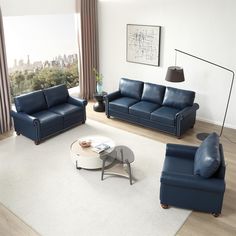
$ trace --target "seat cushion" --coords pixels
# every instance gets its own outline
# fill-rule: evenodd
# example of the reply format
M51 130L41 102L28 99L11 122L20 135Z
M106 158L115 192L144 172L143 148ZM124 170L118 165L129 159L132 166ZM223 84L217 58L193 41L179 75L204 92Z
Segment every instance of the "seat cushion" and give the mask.
M51 108L53 106L60 105L58 104L66 103L69 95L66 87L63 83L62 85L60 85L48 88L43 90L48 107L49 108Z
M194 162L192 158L188 158L179 156L166 156L165 159L163 167L163 172L173 173L178 174L178 173L181 174L193 175L194 166Z
M46 110L36 113L35 113L31 115L39 119L40 123L40 129L39 134L41 139L61 131L62 129L63 131L63 118L62 116L52 112Z
M129 113L133 115L134 115L148 119L150 119L151 113L151 112L155 110L159 107L160 107L160 105L153 103L145 101L141 101L135 104L130 107L129 108Z
M194 162L194 173L195 175L199 175L205 178L208 178L212 176L218 170L221 161L219 149L219 137L215 132L211 134L210 134L201 144L196 152Z
M109 108L112 110L123 113L128 113L129 111L129 107L138 102L139 100L133 98L127 97L122 97L117 99L116 99L109 103Z
M179 109L178 109L170 107L163 106L159 108L151 113L151 119L152 121L156 121L161 123L173 126L175 126L175 120L176 114L181 110Z
M28 114L32 114L39 111L47 109L47 106L46 101L44 95L42 91L36 91L23 95L19 96L14 98L15 105L18 112L24 112Z
M195 96L195 92L191 91L185 90L169 87L167 87L165 91L165 94L164 99L162 105L172 107L179 109L182 109L188 106L192 106L194 101Z
M63 118L62 116L57 114L53 112L47 111L49 110L43 110L45 111L38 112L31 115L39 119L40 123L40 125L45 126L54 126L57 122L62 123L63 123ZM63 126L60 127L63 128Z
M142 95L143 86L143 82L141 81L133 80L122 78L120 79L119 88L120 92L122 96L126 97L130 97L136 99L136 100L140 100Z
M65 104L58 105L51 108L50 107L50 111L51 111L58 114L62 115L64 118L64 120L68 120L69 119L73 116L79 115L79 114L83 113L83 109L84 108L80 107L67 103L63 103Z
M166 86L165 88L165 86L149 83L144 83L143 91L141 100L148 101L159 104L162 104L164 96Z

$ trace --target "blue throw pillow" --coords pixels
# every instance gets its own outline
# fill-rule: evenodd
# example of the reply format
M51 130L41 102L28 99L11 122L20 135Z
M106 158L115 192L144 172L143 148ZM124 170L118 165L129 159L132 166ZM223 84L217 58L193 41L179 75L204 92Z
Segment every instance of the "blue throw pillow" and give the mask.
M216 172L220 165L221 160L220 156L219 147L219 137L215 132L211 134L202 142L202 143L199 147L195 155L194 164L194 174L205 178L209 178L210 177Z

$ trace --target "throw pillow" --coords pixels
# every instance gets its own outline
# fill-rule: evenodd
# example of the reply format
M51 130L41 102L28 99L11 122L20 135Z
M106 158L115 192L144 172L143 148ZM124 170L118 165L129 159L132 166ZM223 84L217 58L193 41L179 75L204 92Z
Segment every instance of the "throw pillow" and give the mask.
M201 177L208 178L210 177L216 172L220 165L220 160L221 160L220 156L219 147L219 137L215 132L211 134L202 142L202 143L199 147L195 155L194 164L194 174L196 175L200 175Z

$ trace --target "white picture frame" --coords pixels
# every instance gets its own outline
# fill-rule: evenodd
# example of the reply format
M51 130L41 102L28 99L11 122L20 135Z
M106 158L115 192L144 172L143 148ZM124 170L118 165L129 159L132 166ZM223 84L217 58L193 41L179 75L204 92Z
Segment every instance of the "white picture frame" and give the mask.
M160 66L160 48L161 30L161 26L143 25L131 24L127 24L127 34L126 55L126 59L128 62L137 63L155 66Z

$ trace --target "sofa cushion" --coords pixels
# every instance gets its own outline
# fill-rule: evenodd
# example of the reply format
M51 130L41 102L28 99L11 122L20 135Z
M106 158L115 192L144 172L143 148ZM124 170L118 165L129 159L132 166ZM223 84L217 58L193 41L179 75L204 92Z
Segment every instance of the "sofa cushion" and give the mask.
M220 165L221 160L220 156L219 147L219 137L216 133L212 133L203 141L196 152L194 162L194 173L195 175L199 175L205 178L209 178L210 177L216 172Z
M143 118L150 119L151 112L155 110L159 107L160 107L160 105L153 103L145 101L141 101L135 104L130 107L129 108L129 112L130 114L138 116Z
M173 156L169 156L167 155L164 162L163 169L162 171L168 173L182 174L191 175L193 174L194 164L193 159L191 158L187 158L183 156L177 156L179 155Z
M166 86L165 88L165 86L149 83L144 83L143 91L141 100L149 101L154 103L161 104L162 104L164 96Z
M188 106L192 106L194 101L195 96L195 92L191 91L185 90L169 87L167 87L165 91L165 97L164 95L163 105L180 109L186 108L184 107Z
M65 85L63 84L61 85L60 85L48 88L43 90L46 100L48 107L49 108L53 106L67 102L68 96L69 96L68 91Z
M40 139L51 135L61 131L62 129L63 131L63 116L57 114L46 110L39 112L31 115L39 119L40 123L40 132L39 130Z
M129 112L129 107L138 102L139 101L133 98L127 97L122 97L117 99L116 99L110 102L109 105L109 109L114 110L118 112L127 113Z
M159 108L151 113L151 120L154 121L169 125L174 126L176 118L175 120L176 114L181 110L171 107L170 107L163 106Z
M14 98L15 105L18 112L24 112L28 114L30 114L43 110L47 109L47 106L44 95L42 91L35 91L24 95L20 95L20 96Z
M83 108L81 107L76 106L68 103L64 103L59 105L58 105L51 108L49 110L55 113L62 115L64 118L64 120L67 120L71 118L75 115L75 116L79 117L79 115L83 113Z
M122 96L129 97L139 100L141 99L142 92L143 88L143 82L135 80L125 79L126 78L122 78L120 79L119 88L120 92Z

